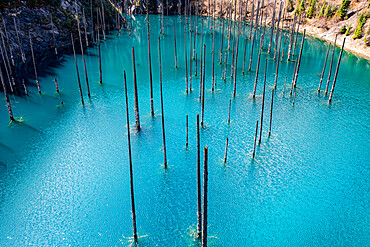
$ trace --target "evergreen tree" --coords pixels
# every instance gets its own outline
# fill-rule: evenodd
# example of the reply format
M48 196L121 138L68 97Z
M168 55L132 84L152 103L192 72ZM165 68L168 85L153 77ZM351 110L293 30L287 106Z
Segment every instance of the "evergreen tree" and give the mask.
M340 28L340 33L343 34L345 34L348 29L347 29L346 25L343 25L341 29Z
M354 32L354 34L352 38L355 39L362 38L363 36L363 28L368 18L368 16L363 14L361 14L358 20L358 24Z
M307 17L311 19L312 17L313 19L316 10L316 6L317 0L311 0L310 5L307 11Z
M327 19L331 17L332 15L332 11L331 6L332 5L328 4L325 10L324 15Z
M297 5L296 10L295 10L297 14L301 14L300 13L305 11L305 0L301 0L300 3L298 0Z
M323 16L324 16L326 6L326 2L324 0L322 7L320 8L319 17L318 15L319 18Z
M342 0L340 9L339 9L337 13L342 21L343 20L346 18L349 6L351 2L352 1L346 0Z

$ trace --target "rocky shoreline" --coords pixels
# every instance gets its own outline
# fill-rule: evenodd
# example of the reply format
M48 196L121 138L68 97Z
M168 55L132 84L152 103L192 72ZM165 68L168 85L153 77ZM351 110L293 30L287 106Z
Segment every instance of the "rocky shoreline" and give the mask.
M325 22L321 19L307 19L302 28L305 28L307 33L312 36L329 42L334 43L335 37L338 34L336 45L340 47L345 37L346 41L344 48L345 50L363 58L370 60L370 32L368 35L367 30L370 30L370 21L367 21L364 26L363 37L357 39L353 39L354 31L357 25L357 22L361 14L365 14L370 13L369 5L367 1L360 1L349 10L347 19L341 21L335 20ZM352 27L348 34L342 34L341 30L343 26ZM365 41L366 38L367 44Z
M357 42L349 38L344 35L338 35L337 39L336 44L337 47L341 47L342 44L345 37L346 37L346 42L344 47L344 51L345 50L356 55L357 56L361 57L370 61L370 48L362 45ZM306 29L306 34L307 34L316 38L333 43L334 43L335 39L335 34L326 32L321 33L317 31L317 28L307 25L302 26Z

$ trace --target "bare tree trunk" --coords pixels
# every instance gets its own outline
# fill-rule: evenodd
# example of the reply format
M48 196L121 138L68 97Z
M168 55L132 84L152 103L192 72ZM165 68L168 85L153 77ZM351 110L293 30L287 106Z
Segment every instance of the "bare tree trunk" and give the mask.
M330 67L329 71L328 80L327 78L327 83L325 91L325 95L327 94L330 80L332 68L334 55L336 46L337 35L335 36L335 40L334 42L332 54Z
M79 37L81 52L83 60L84 66L85 75L87 88L88 96L90 99L90 92L88 78L87 70L86 65L84 54L84 51L82 41L80 27L80 23L78 15L77 5L77 1L75 1L76 7L76 13L77 17L76 18L77 22L77 26Z
M253 99L255 96L257 84L258 76L260 61L260 60L262 49L263 41L264 37L262 34L260 46L259 55L257 66L255 80L254 88L253 93Z
M271 51L271 47L274 31L275 25L275 21L276 5L276 0L274 2L273 13L271 27L271 34L269 44L268 53L269 55Z
M327 62L329 51L331 46L330 42L327 50L327 51L324 65L322 74L321 75L320 81L318 89L318 92L320 92L320 90L322 82L324 75Z
M136 125L139 132L141 128L140 125L139 110L138 95L137 83L136 74L135 56L134 47L132 47L133 66L133 71L134 85L134 89L135 107L135 113Z
M197 236L200 240L201 239L202 227L202 216L201 205L202 207L201 198L201 180L200 161L200 135L199 118L199 114L197 114Z
M126 72L124 71L125 90L126 108L127 129L128 136L128 140L129 160L130 180L131 205L132 212L133 226L133 237L135 242L137 242L138 237L137 236L136 217L135 203L134 196L133 174L132 157L131 150L130 131L129 117L128 102L127 87L126 76Z
M152 76L151 55L150 46L150 40L149 23L149 13L147 8L147 27L148 45L148 56L149 70L150 88L150 97L151 113L152 117L154 114L153 95L153 91Z
M1 67L0 68L0 77L3 88L3 90L5 97L8 111L10 120L13 121L15 120L13 114L10 102L6 89L2 72Z
M208 147L205 147L204 150L204 158L203 177L203 218L202 237L202 247L206 247L207 245L207 240L208 214L208 167Z
M161 103L161 114L162 126L163 142L164 160L164 167L167 168L167 160L166 149L165 132L164 114L163 98L162 85L162 74L161 57L160 39L160 36L159 39L159 58L160 76L160 85Z
M31 51L33 63L34 68L35 78L38 89L39 94L41 94L41 91L39 82L37 72L36 65L35 61L33 48L32 43L30 32L29 31L29 35L30 45ZM73 40L72 41L73 43Z
M335 86L338 73L340 64L343 51L345 43L346 38L344 38L340 54L336 70L334 79L330 94L329 100L329 104L331 102Z
M267 69L267 59L266 57L265 66L264 82L263 91L262 101L261 114L260 126L259 139L259 144L261 141L262 132L263 120L264 108L265 92L266 79Z
M78 82L80 94L81 99L81 103L84 104L83 94L82 91L81 84L80 80L78 67L76 55L74 44L73 34L71 32L71 39L73 51L75 60L76 68Z

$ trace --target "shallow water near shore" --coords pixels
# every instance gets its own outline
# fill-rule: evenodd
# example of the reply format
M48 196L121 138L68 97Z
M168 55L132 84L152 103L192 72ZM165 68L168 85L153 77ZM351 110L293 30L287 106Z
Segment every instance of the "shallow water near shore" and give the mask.
M126 116L125 110L123 72L127 72L136 207L139 242L141 246L196 246L200 245L193 237L197 223L196 204L196 114L202 110L199 99L200 35L196 36L196 49L198 60L198 77L194 77L195 62L192 63L192 91L186 95L184 51L184 19L177 16L168 17L169 26L165 26L165 37L161 39L164 105L168 164L167 171L163 166L162 132L160 104L158 50L159 16L150 16L150 24L155 116L150 116L150 101L146 23L145 16L137 16L130 36L123 30L120 35L110 34L102 45L103 84L99 85L98 47L88 48L86 58L91 95L88 100L82 58L78 56L80 74L86 105L81 105L73 56L67 56L62 64L40 78L43 95L38 95L35 87L29 88L30 96L23 98L10 96L14 114L25 121L9 124L6 107L0 107L0 246L36 246L128 246L131 242L132 232ZM204 41L206 45L206 81L204 126L201 130L201 145L209 148L208 234L210 246L367 246L370 241L369 216L370 112L370 63L344 51L332 103L328 104L324 92L316 94L328 44L306 36L297 85L295 103L289 93L295 63L283 61L280 65L273 111L272 134L268 136L271 94L274 83L276 63L267 53L270 29L266 29L266 39L262 53L256 99L252 98L259 43L256 39L251 72L242 73L244 42L249 35L249 26L240 37L237 76L237 96L232 98L233 84L228 64L226 83L220 78L225 66L220 66L217 60L221 42L221 26L216 24L215 47L216 92L212 92L212 40L210 20L204 19ZM270 58L267 63L267 77L262 142L257 146L255 159L251 159L256 123L261 113L264 67L266 57ZM132 61L131 49L135 48L141 128L140 132L135 131ZM173 22L176 27L178 69L174 67ZM185 115L189 114L189 148L185 146ZM226 137L229 138L228 162L223 164ZM333 79L340 51L337 47L332 72ZM247 39L246 71L248 67L251 42ZM321 89L325 90L330 62L329 60ZM54 77L58 78L60 94L55 94ZM231 123L227 124L229 100L231 100ZM187 57L190 53L190 35L187 31ZM288 84L283 95L285 76ZM298 43L295 53L297 58L300 47ZM229 64L232 55L231 51L228 56Z

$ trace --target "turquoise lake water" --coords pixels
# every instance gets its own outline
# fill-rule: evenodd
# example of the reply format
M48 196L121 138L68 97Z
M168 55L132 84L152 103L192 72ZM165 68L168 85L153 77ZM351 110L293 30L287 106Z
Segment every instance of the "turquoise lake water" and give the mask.
M14 114L24 122L10 124L3 94L0 112L0 246L128 246L132 235L127 136L123 74L126 69L129 96L136 210L140 246L199 246L192 236L196 229L196 114L202 110L199 100L199 60L198 65L198 77L194 77L195 63L192 64L192 83L194 90L187 95L185 91L184 30L178 16L170 17L162 41L163 90L168 164L167 171L163 166L162 132L160 105L158 52L159 18L150 15L155 117L150 116L150 102L146 18L139 15L134 23L130 38L125 30L116 38L114 32L102 44L103 85L99 85L98 47L87 49L86 61L92 97L88 100L82 58L78 56L80 74L86 105L81 105L73 55L67 55L62 63L49 69L39 78L43 95L38 95L36 87L29 87L30 97L10 96ZM224 66L217 63L221 37L221 25L216 25L215 41L217 82L215 91L211 92L212 74L212 40L210 20L204 19L204 41L206 45L206 82L204 126L201 130L201 145L209 148L208 234L210 246L369 246L370 240L369 196L370 132L370 62L344 51L332 103L327 104L328 96L317 92L328 43L306 36L297 86L295 106L289 92L295 62L283 61L280 65L273 112L272 135L268 136L271 92L275 77L276 62L269 59L267 65L267 79L262 141L257 147L255 159L251 159L256 121L260 119L265 61L267 54L270 29L266 30L266 38L262 54L256 99L252 98L259 43L256 39L252 70L242 75L244 39L250 35L248 25L240 39L237 75L237 96L233 97L233 81L228 64L226 82L220 79ZM131 49L134 45L135 49L140 114L142 129L139 133L135 130L132 61ZM179 69L174 68L173 21L176 26L178 63ZM185 115L189 114L189 148L185 147ZM229 140L228 162L223 164L226 136ZM333 79L340 49L336 48L332 75ZM248 68L251 42L247 40L246 68ZM58 78L61 95L55 94L54 77ZM231 98L231 123L227 125L228 107ZM325 89L329 66L329 60L321 89ZM200 34L195 47L200 61ZM283 90L286 75L288 78L285 96ZM295 60L301 47L297 44ZM62 98L64 106L59 105Z

